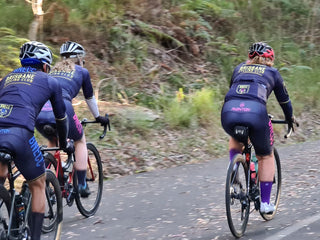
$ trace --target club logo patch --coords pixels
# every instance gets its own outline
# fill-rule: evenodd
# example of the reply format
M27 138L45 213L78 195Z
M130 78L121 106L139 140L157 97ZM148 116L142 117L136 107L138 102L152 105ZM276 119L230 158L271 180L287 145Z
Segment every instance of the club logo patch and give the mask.
M238 85L236 91L238 94L245 94L249 92L250 86L251 85Z
M4 104L0 104L0 118L4 118L9 116L11 113L13 106L13 105Z

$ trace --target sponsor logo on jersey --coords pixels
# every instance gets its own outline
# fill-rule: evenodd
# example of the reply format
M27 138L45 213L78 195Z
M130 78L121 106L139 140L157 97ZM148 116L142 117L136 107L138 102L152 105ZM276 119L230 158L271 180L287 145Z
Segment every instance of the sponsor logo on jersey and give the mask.
M13 108L13 105L5 104L0 104L0 118L4 118L9 116L10 115Z
M238 85L236 91L238 94L245 94L249 92L250 86L251 85Z

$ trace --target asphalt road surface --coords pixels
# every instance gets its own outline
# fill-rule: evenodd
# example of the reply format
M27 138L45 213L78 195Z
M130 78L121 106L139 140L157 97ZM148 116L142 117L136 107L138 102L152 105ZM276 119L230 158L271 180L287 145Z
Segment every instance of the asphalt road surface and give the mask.
M225 186L225 178L228 161L226 157L222 159L210 159L203 163L188 165L162 170L123 177L104 182L104 191L101 205L95 216L86 219L80 215L75 204L71 207L64 206L64 217L63 230L61 239L77 239L136 240L197 240L234 239L229 230L226 217L224 196ZM320 206L319 202L320 176L319 164L320 154L320 141L283 147L278 149L282 163L282 170L283 178L281 199L277 214L273 220L267 222L263 220L258 212L253 212L250 216L245 236L240 239L271 240L281 239L285 240L320 239Z

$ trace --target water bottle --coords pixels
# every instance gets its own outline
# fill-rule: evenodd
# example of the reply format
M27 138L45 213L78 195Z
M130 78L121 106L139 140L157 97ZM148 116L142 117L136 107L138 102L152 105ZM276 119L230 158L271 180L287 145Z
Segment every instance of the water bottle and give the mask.
M254 162L255 166L256 175L258 175L258 160L256 156L257 155L252 155L252 160L250 161Z
M257 159L255 154L253 154L251 158L250 168L251 172L251 179L254 179L254 183L257 183L258 167L258 159Z
M251 161L250 164L251 178L252 183L256 183L256 176L255 163Z

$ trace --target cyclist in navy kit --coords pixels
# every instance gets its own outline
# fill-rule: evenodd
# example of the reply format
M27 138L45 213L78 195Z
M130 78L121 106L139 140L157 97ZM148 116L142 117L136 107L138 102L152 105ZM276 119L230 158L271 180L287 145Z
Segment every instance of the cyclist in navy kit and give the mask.
M85 52L83 46L75 42L69 41L63 43L60 49L60 53L62 60L55 65L50 73L50 75L57 79L62 87L62 91L63 99L65 103L69 120L69 126L70 128L68 137L74 140L76 161L75 164L75 168L77 171L79 190L81 197L89 197L90 191L86 182L87 158L87 150L85 136L81 124L76 115L72 105L72 99L77 96L81 88L82 88L86 102L92 114L101 125L107 125L109 122L109 118L100 116L96 100L93 94L93 89L89 73L87 69L83 67ZM55 123L50 104L48 102L42 110L38 117L36 124L37 130L51 142L50 145L55 145L52 138L47 134L43 127L48 124L52 124L54 126Z
M274 206L270 203L270 195L275 171L273 151L273 128L267 112L266 106L267 100L272 91L273 91L284 113L286 119L292 127L294 120L291 102L283 80L277 69L272 67L274 63L274 51L270 46L262 42L257 42L250 46L247 61L240 64L235 68L231 79L230 88L225 97L225 101L221 113L221 120L223 128L231 137L229 143L230 162L236 154L241 153L242 146L234 137L233 129L235 125L243 125L249 127L250 140L254 147L258 159L260 187L261 191L261 204L260 211L263 213L270 213L275 210Z
M67 142L68 123L65 106L62 100L62 91L58 81L46 73L50 70L50 65L52 62L52 54L48 47L40 42L33 41L25 43L21 48L20 53L21 67L14 70L1 80L0 85L0 148L11 152L15 158L15 164L24 177L28 182L32 195L31 230L32 240L40 240L41 230L45 208L45 167L43 158L37 142L34 136L34 128L36 118L45 102L49 100L51 101L56 119L59 134L60 144L65 151L69 152L73 152L73 144ZM0 180L3 185L7 174L7 167L0 163Z

